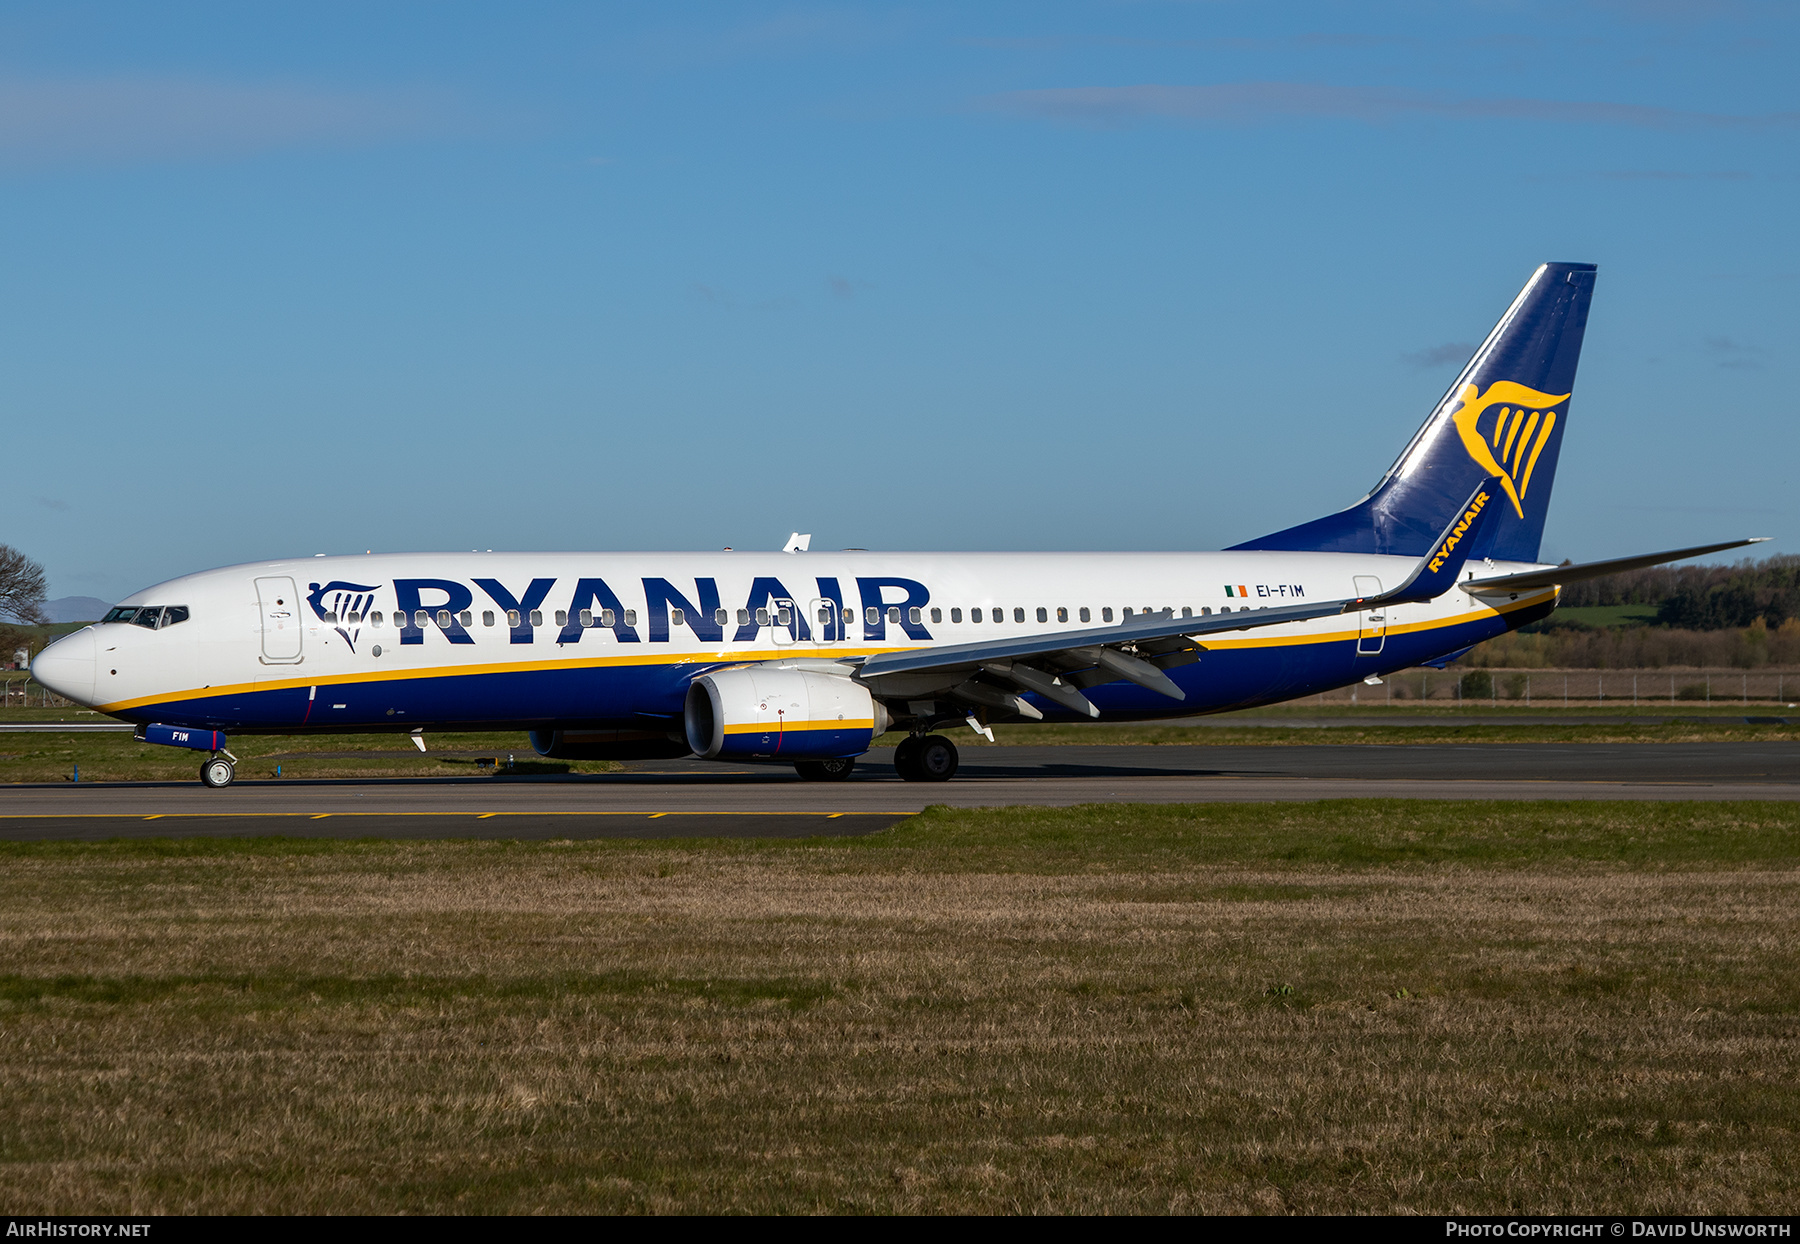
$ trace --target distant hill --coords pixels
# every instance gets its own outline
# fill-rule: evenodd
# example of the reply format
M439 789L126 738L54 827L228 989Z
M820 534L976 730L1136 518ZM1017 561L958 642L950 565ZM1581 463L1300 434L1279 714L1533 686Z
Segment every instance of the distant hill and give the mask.
M81 596L70 596L47 601L43 607L50 623L87 622L100 620L111 607L108 602L96 598Z

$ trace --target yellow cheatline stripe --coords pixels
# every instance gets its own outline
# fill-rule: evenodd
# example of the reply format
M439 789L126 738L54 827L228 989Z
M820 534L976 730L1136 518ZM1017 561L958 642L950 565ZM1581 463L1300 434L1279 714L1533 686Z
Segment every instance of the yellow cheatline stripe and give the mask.
M771 661L798 656L818 658L868 656L889 652L922 652L930 649L886 648L812 648L801 650L641 655L562 661L518 662L350 674L201 688L93 706L100 712L114 713L171 702L300 687L357 686L392 681L522 672L554 672L588 668L657 665L705 665ZM1340 642L1358 637L1356 629L1290 636L1249 636L1239 639L1222 639L1227 632L1201 637L1198 642L1209 649L1299 646ZM1419 632L1466 624L1471 618L1458 616L1388 627L1388 634ZM1552 589L1542 589L1513 604L1483 607L1500 614L1539 604ZM1537 445L1540 451L1555 417L1553 412Z
M356 686L418 679L653 665L758 663L797 657L842 658L913 649L886 647L850 648L811 647L803 649L728 651L714 653L646 654L561 660L541 660L376 671L220 685L96 705L98 711L115 712L182 700L311 687Z
M1538 458L1549 438L1558 416L1552 411L1547 414L1542 431L1532 451L1520 488L1521 493L1527 490Z
M771 723L726 724L723 733L732 734L789 732L821 730L843 730L872 729L874 723L872 719L847 719L816 721L797 721L789 720Z

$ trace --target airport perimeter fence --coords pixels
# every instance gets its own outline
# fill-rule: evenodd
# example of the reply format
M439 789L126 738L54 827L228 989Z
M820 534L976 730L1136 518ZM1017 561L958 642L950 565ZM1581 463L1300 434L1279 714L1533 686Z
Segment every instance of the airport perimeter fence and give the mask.
M1770 669L1752 670L1708 668L1610 669L1451 669L1443 670L1417 668L1386 675L1378 685L1359 683L1311 698L1316 702L1398 707L1423 702L1538 708L1584 707L1744 705L1791 706L1800 701L1800 669Z
M54 693L28 677L22 676L0 681L0 708L66 708L75 707L74 703Z

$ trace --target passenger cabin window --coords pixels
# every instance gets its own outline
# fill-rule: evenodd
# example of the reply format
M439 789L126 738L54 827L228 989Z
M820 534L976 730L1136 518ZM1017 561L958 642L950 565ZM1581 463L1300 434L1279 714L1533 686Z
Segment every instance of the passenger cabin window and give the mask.
M872 606L868 606L865 611L865 624L869 626L874 626L879 624L881 619L879 608Z
M828 607L820 607L817 611L817 621L822 626L829 626L831 622L832 610Z
M483 612L482 617L483 627L493 627L496 622L496 617L494 612L490 610Z
M471 611L463 611L458 620L461 626L466 628L472 625L473 621L473 617Z
M729 612L723 608L717 608L714 612L714 621L716 625L723 626L729 622Z
M755 622L758 627L765 627L771 624L770 612L765 608L758 608L755 612Z
M637 615L635 610L631 609L627 609L624 613L624 620L626 626L637 626Z
M543 625L543 616L541 610L532 610L529 615L530 625L533 627L539 627Z
M586 628L591 628L594 623L593 612L589 609L582 609L579 614L579 622L581 627Z
M1203 616L1211 615L1212 611L1211 607L1203 606L1201 612Z
M784 606L779 608L776 613L776 619L779 625L786 627L792 625L793 617L791 610Z
M519 610L508 610L506 616L509 628L518 628L521 624L521 615Z
M415 612L414 619L416 628L423 629L429 622L429 614L425 609L420 609Z
M438 610L436 619L438 626L442 629L448 629L452 624L452 616L448 610Z
M1134 615L1134 610L1130 607L1125 607L1122 612L1122 619L1131 619Z
M1048 621L1048 613L1046 607L1038 607L1036 610L1036 618L1039 623L1043 623Z
M323 623L335 625L338 621L338 614L334 611L327 611L321 615Z
M1079 620L1084 623L1091 622L1091 610L1087 607L1082 607L1079 611Z
M934 607L931 611L931 620L935 625L942 622L942 609Z
M953 607L950 611L951 622L959 624L962 622L962 609Z
M370 625L374 628L378 628L382 627L384 614L380 611L376 611L369 614Z
M887 615L887 621L893 624L897 624L901 622L900 609L896 606L888 608Z
M1056 612L1058 623L1066 623L1069 619L1069 610L1065 607L1059 607Z
M1102 612L1102 619L1106 622L1112 622L1114 617L1114 610L1110 607L1103 607Z
M919 624L922 620L922 612L918 607L909 608L908 615L908 619L911 624Z
M1191 607L1183 607L1180 615L1184 618L1190 618L1194 616L1193 611Z
M740 608L737 612L737 622L740 627L748 624L750 620L750 612L746 609Z
M555 614L555 624L559 627L567 626L567 611L559 610Z
M616 615L614 611L607 608L603 608L600 615L601 626L609 628L614 627L616 620Z
M672 608L670 612L670 620L672 625L679 626L685 624L685 616L684 611L680 608Z

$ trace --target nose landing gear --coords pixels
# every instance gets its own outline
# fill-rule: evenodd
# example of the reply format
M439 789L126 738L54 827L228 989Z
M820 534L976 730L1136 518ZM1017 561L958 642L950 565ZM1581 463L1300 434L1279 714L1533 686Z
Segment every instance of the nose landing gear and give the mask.
M229 753L220 752L210 757L201 765L200 778L203 784L209 788L220 789L231 784L235 776L233 759Z
M946 781L956 774L959 764L959 751L947 737L934 735L910 736L897 745L893 762L897 772L904 780L937 782Z

